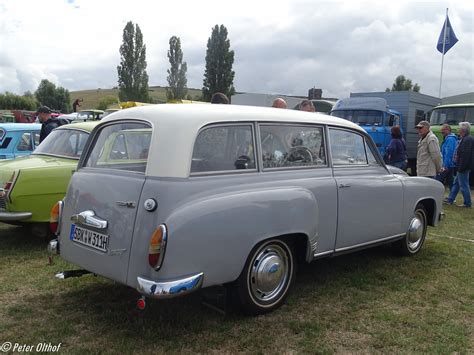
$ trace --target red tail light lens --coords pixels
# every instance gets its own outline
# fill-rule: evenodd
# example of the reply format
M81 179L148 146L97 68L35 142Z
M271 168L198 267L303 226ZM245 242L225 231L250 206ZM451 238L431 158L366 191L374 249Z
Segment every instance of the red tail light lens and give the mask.
M13 188L13 186L18 176L18 172L16 170L11 176L8 181L6 181L3 188L4 192L4 194L8 199L11 203L11 199L10 197L11 191Z
M166 247L167 239L167 230L165 225L160 225L154 232L150 238L148 260L149 264L154 270L159 270L162 264L164 257Z

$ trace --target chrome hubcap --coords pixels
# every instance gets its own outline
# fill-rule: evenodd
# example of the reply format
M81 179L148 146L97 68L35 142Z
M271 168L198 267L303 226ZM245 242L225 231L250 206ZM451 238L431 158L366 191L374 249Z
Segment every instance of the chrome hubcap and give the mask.
M250 289L254 298L260 301L269 302L278 297L283 288L286 287L289 276L288 255L282 247L271 244L258 251L253 261L249 276Z
M425 216L423 212L417 210L411 222L409 227L407 241L409 250L416 250L421 244L425 229Z

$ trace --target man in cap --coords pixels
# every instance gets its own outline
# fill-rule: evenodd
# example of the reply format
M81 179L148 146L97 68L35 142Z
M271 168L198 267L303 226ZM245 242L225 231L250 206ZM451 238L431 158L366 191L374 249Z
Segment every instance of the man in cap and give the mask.
M456 206L461 207L472 208L471 194L469 186L469 176L472 169L474 169L474 137L470 135L470 128L471 126L469 122L461 122L459 125L459 134L461 138L456 148L454 155L454 159L457 169L457 174L453 185L449 195L445 202L448 204L453 204L460 189L465 203Z
M417 159L417 175L427 177L436 178L437 173L441 172L442 166L442 160L438 140L434 133L430 129L430 123L427 121L421 121L414 127L418 130L418 134L420 138L418 142Z
M53 129L59 126L57 120L53 120L51 117L52 110L47 106L41 106L38 110L37 112L39 121L42 125L40 133L40 137L39 142L41 143L49 134Z

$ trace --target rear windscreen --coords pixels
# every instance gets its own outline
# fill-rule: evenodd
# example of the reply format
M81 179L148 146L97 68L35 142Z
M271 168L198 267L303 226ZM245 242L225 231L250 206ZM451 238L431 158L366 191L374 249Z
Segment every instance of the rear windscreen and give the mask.
M146 169L148 155L151 139L152 129L147 125L143 123L130 123L117 123L105 126L100 130L94 141L92 149L84 165L85 167L124 170L144 173Z

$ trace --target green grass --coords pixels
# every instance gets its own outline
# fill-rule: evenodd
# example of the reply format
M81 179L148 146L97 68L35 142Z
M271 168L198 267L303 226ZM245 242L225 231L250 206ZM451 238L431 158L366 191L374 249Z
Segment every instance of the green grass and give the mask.
M81 98L84 100L81 105L77 110L90 109L95 109L103 98L108 97L114 97L118 98L119 89L102 89L100 88L98 89L75 91L70 92L71 105L76 98ZM154 86L149 88L149 94L152 99L154 103L165 103L167 100L165 87ZM202 95L201 90L197 89L188 89L188 93L194 99L192 100L196 100Z
M295 284L285 305L271 314L250 318L234 313L224 316L201 305L201 292L182 298L163 301L148 300L146 311L139 312L134 305L139 295L135 290L92 275L64 280L53 279L55 272L73 267L57 257L49 265L45 241L33 237L23 228L0 224L0 345L5 341L35 345L40 342L62 344L61 351L71 353L149 353L175 352L315 353L474 353L474 243L462 240L474 240L474 211L447 206L447 219L439 228L431 228L422 251L416 257L399 257L389 245L335 258L323 259L299 268Z

